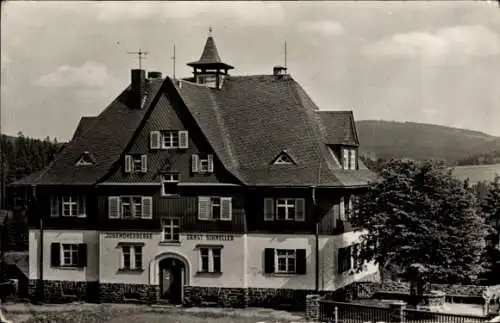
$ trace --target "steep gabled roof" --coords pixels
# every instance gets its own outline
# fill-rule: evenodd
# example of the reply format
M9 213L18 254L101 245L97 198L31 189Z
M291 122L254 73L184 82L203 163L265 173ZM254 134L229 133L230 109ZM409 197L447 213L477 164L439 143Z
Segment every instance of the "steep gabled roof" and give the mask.
M343 137L329 136L330 128L321 125L317 107L298 83L289 77L278 77L271 75L227 77L222 90L215 90L186 81L181 81L181 86L177 88L186 105L226 167L245 183L251 185L296 186L320 185L335 186L349 186L366 185L369 171L343 171L330 153L326 144L343 144L347 142L357 142L352 131L345 129L346 124L341 122ZM301 161L296 165L270 165L269 161L276 157L276 152L284 148L292 150L295 158Z
M373 175L365 166L356 171L343 170L329 148L328 144L358 144L352 112L322 112L297 82L288 76L258 75L254 76L228 76L220 91L184 80L174 82L170 79L153 81L149 84L147 102L144 109L133 109L127 105L128 88L99 115L91 119L82 119L73 139L48 167L41 172L28 177L33 184L90 185L104 179L122 164L120 160L140 131L154 109L169 109L171 104L178 104L190 114L212 147L216 156L230 173L241 183L252 186L306 186L353 187L366 185ZM290 152L296 164L274 165L269 163L283 150ZM73 164L84 151L88 151L95 159L95 165L78 167ZM160 90L173 100L160 99ZM19 182L27 183L25 178Z
M148 111L162 84L162 80L153 80L148 83L146 104L143 110L129 107L129 101L130 88L125 89L105 110L89 122L80 122L80 131L75 131L75 136L46 168L40 172L33 174L12 184L15 185L24 185L28 184L47 185L57 184L62 185L92 185L109 172L111 168L120 158L122 153L139 127ZM84 151L90 152L97 162L91 166L81 167L75 166L75 163ZM84 127L86 123L89 127Z

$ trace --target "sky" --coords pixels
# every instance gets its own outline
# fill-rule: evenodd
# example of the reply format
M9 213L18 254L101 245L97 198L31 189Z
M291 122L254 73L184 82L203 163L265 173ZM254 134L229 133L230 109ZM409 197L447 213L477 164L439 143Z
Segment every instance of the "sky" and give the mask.
M149 51L142 68L173 76L173 46L176 46L176 77L191 76L191 70L185 63L199 59L211 25L221 59L234 67L232 75L271 74L273 66L285 64L284 44L287 43L287 68L293 78L302 85L321 110L353 110L356 121L368 119L423 122L476 130L500 136L500 8L496 1L427 1L393 2L371 1L224 2L145 2L56 2L2 1L1 34L1 133L14 135L21 131L27 136L38 138L55 137L62 142L70 139L81 117L97 115L130 83L130 69L138 68L138 58L127 53L141 49Z

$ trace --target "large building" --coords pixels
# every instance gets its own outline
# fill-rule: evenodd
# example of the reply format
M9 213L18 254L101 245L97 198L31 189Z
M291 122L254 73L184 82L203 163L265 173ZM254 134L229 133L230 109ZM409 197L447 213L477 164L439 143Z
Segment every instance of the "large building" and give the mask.
M234 76L228 74L234 67L221 61L213 37L209 36L199 60L187 64L193 68L193 77L183 79L163 78L160 72L131 71L131 85L97 116L82 118L71 140L48 167L15 183L18 190L28 192L32 197L29 207L29 251L30 293L48 301L64 299L109 302L142 301L151 303L216 304L223 306L263 306L275 304L303 304L306 293L335 291L356 280L378 274L374 264L359 264L355 261L360 235L348 222L352 196L362 192L373 175L358 159L359 144L352 111L321 111L296 81L281 67L274 67L268 75Z

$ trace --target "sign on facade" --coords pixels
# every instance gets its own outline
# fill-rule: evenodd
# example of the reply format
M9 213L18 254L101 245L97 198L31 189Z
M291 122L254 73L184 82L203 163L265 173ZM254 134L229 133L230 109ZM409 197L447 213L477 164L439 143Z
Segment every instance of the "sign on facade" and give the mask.
M196 240L215 241L231 241L235 240L233 235L223 234L188 234L186 238L188 239L186 240Z

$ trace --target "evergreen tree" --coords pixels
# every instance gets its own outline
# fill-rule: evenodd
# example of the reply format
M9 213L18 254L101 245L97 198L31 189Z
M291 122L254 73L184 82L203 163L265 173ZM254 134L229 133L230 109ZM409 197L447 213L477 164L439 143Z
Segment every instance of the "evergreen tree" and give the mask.
M381 180L370 187L368 192L357 199L353 220L353 224L365 230L360 257L360 261L374 261L378 263L382 274L391 264L403 269L414 263L421 263L430 269L432 282L466 283L476 278L481 269L480 258L484 245L484 238L486 234L486 227L483 220L476 212L474 195L467 185L452 177L451 171L446 171L444 165L431 162L418 163L410 160L390 160L381 167L380 173Z

